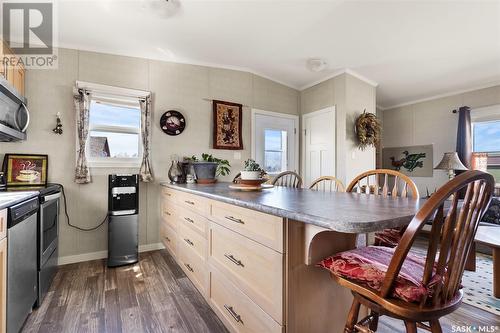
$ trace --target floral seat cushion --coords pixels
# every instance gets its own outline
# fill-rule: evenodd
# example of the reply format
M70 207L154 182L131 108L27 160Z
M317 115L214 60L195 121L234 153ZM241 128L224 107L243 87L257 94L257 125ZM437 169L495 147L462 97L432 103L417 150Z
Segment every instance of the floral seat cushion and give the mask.
M375 244L377 245L391 247L396 247L402 237L402 233L403 233L401 228L395 228L391 229L385 229L381 231L375 233Z
M381 246L370 246L342 252L326 258L317 264L317 266L327 269L333 274L364 285L376 290L380 290L395 249ZM425 258L409 252L405 261L396 280L394 290L392 296L408 302L419 302L425 294L431 296L432 290L432 285L435 280L434 278L427 287L421 283L425 264Z

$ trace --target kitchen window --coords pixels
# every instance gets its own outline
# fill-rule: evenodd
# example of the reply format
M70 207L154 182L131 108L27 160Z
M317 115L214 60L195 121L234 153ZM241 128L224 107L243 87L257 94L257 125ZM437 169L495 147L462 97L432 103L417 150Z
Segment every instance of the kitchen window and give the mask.
M138 99L118 99L105 96L97 95L92 97L89 112L89 136L87 144L86 155L90 167L140 167L142 156L141 125L141 113Z

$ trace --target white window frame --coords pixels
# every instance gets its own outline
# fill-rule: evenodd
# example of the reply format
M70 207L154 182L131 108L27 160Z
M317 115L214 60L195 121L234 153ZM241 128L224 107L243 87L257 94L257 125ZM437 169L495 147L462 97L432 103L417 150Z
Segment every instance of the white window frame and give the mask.
M89 124L89 133L86 146L86 156L89 168L139 168L142 162L143 152L142 136L140 123L139 127L119 126L93 125ZM123 158L101 157L91 157L89 153L90 131L113 132L127 134L138 134L138 158ZM133 108L137 108L140 116L140 111L139 100L150 96L150 92L130 89L77 81L76 84L77 88L86 90L91 92L91 101L98 101L105 104L121 107ZM77 140L77 148L78 146L78 138Z
M495 105L488 106L486 107L478 108L471 110L472 133L472 148L474 148L474 124L478 123L495 122L500 121L500 103ZM486 152L493 156L500 156L500 151L495 152Z

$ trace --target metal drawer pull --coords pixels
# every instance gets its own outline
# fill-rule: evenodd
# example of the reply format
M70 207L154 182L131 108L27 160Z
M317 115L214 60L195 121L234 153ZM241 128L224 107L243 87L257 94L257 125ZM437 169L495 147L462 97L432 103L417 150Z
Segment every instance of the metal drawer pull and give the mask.
M234 319L237 322L241 322L239 323L244 324L242 320L240 315L235 312L232 306L227 306L229 305L224 304L224 307Z
M185 266L190 272L194 272L193 268L188 264L185 264Z
M195 221L187 217L184 218L184 219L189 222L191 223L195 223L193 222Z
M195 203L195 202L187 200L185 200L185 203L192 205L196 204Z
M225 218L229 220L240 224L244 224L244 221L240 219L236 218L232 216L225 216Z
M244 265L241 261L237 259L231 254L224 254L225 257L235 264L239 266L244 267Z
M194 246L194 243L190 240L187 238L185 238L184 241L189 244L189 245Z

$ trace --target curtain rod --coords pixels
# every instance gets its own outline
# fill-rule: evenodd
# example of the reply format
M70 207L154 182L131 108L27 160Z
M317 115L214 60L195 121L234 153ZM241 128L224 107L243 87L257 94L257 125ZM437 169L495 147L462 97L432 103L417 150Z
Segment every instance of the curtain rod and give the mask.
M107 94L107 95L123 97L136 98L140 101L141 101L145 102L149 96L145 97L141 97L130 95L121 94L105 92L101 92L101 94ZM88 95L93 91L92 89L80 88L78 88L78 92L81 93ZM98 93L100 92L96 91L97 94L100 94Z
M206 98L201 98L204 100L212 102L214 101L214 99ZM252 107L248 105L242 104L242 107L245 107L252 108Z

